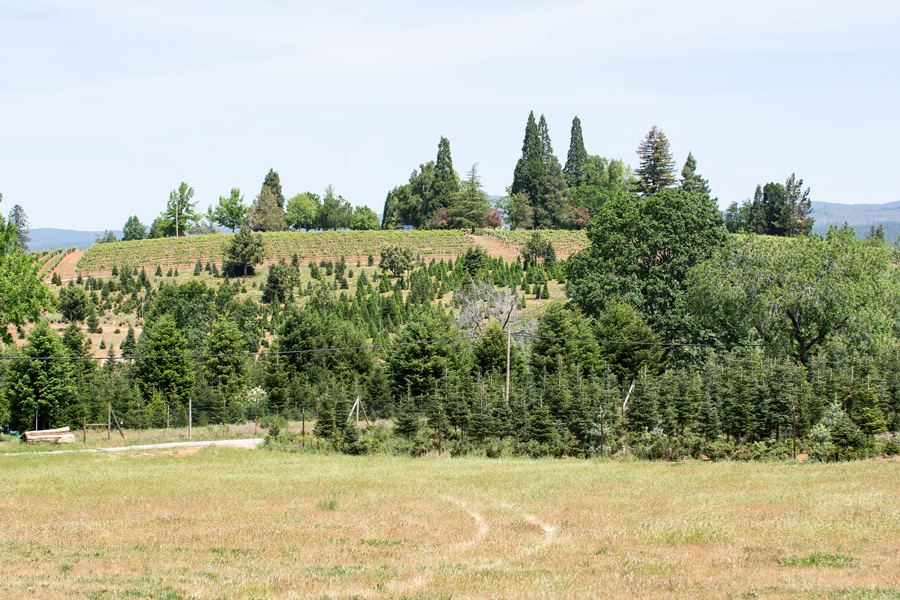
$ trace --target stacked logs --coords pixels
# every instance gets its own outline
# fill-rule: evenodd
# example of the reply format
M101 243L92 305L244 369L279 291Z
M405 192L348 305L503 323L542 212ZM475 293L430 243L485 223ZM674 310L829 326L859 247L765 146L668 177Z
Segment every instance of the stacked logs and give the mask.
M75 436L70 431L69 427L65 427L56 429L28 431L23 434L24 440L29 443L71 444L75 442Z

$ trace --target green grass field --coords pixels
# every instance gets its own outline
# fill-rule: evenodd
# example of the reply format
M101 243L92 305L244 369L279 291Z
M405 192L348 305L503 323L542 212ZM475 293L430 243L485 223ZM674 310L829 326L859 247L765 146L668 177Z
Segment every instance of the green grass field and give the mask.
M0 546L0 597L18 598L706 598L900 598L900 463L891 461L831 464L739 463L656 463L337 456L218 448L126 452L115 456L93 454L0 456L2 535Z

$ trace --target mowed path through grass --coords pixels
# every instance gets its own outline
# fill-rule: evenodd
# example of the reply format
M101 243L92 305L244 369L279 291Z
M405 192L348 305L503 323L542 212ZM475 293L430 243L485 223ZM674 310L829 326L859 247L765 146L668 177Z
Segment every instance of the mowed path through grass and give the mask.
M900 461L877 461L831 465L763 463L629 463L578 461L324 456L224 448L132 452L117 456L75 455L5 457L0 463L0 596L14 598L525 598L900 598Z

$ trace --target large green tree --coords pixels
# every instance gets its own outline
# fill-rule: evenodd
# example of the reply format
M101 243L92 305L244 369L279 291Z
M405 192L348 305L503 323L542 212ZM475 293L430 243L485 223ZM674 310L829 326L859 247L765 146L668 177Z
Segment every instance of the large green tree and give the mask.
M757 187L752 202L745 209L748 228L756 234L790 237L809 235L815 220L810 216L812 211L809 188L803 189L803 181L792 174L784 184L772 182Z
M285 206L285 197L283 193L279 175L274 169L270 169L266 175L261 189L267 187L270 189L275 199L278 208L283 211Z
M255 265L262 263L265 257L264 243L261 234L252 232L249 228L242 227L239 233L235 234L228 244L225 249L225 263L228 270L235 274L240 273L245 277L252 272Z
M165 212L163 213L164 221L163 234L168 237L172 236L179 237L185 234L191 224L199 220L200 216L196 211L196 201L192 201L194 194L194 189L184 182L181 182L178 187L170 192L169 200Z
M141 240L147 237L147 229L135 214L127 219L123 227L123 232L122 241L126 241Z
M383 212L382 223L382 229L391 229L405 225L417 227L425 227L430 216L427 212L427 208L432 205L433 185L435 174L435 161L429 161L411 173L408 183L394 188L386 196Z
M294 229L303 229L307 231L317 226L317 217L321 204L320 197L316 194L310 192L306 192L294 196L287 201L286 216L287 224Z
M334 230L348 228L352 225L353 212L350 203L341 196L334 193L333 185L328 185L322 200L322 204L318 212L318 226L323 229L330 229Z
M275 195L270 187L264 185L259 195L255 200L249 211L248 220L251 228L255 231L275 232L282 231L286 228L285 215L284 211L278 206Z
M681 188L688 192L696 193L702 196L710 197L710 190L708 181L704 178L696 171L697 167L697 162L690 151L681 172L682 177L681 184Z
M23 251L28 251L28 244L30 241L30 229L29 220L22 206L16 203L10 211L8 219L11 224L15 226L16 230L16 235L18 239L18 246Z
M74 397L74 391L71 363L60 359L68 354L58 334L51 329L45 320L40 320L29 334L22 359L15 360L9 370L7 395L10 403L10 416L15 427L22 430L34 427L37 416L37 428L41 429L72 424L68 408Z
M570 143L565 166L563 170L566 182L570 189L579 187L587 182L588 155L585 149L583 138L581 123L579 117L575 116L573 119L570 136Z
M239 227L245 223L247 216L247 208L244 204L244 200L239 188L232 188L228 197L220 196L217 205L213 211L213 218L215 222L224 227L229 228L234 232Z
M726 344L760 340L776 355L787 354L807 365L817 349L832 340L841 339L860 351L867 352L885 346L895 321L898 292L898 279L888 249L869 246L857 240L850 233L836 233L828 239L809 237L785 240L752 236L732 239L728 245L719 249L710 260L695 267L689 278L690 306L705 327Z
M419 397L434 391L434 384L447 374L451 379L468 370L470 361L468 345L460 339L461 333L449 317L439 311L426 311L417 319L409 323L402 331L397 340L400 345L395 348L389 359L389 365L394 393L400 398L410 393L414 397Z
M654 125L639 146L637 153L640 158L640 165L636 172L638 178L636 190L646 197L676 184L675 163L670 151L668 139L663 132Z
M481 187L481 181L477 171L477 165L473 165L460 189L454 196L452 204L447 214L450 219L448 227L464 229L479 227L485 215L489 209L489 204L487 195Z
M353 212L353 219L351 228L355 230L377 230L379 227L378 215L370 208L366 206L357 206Z
M209 356L204 359L204 367L207 380L214 385L218 386L230 396L236 395L244 386L249 368L247 356L243 355L244 349L244 340L237 324L220 317L213 325L206 340L206 351Z
M566 292L588 314L597 315L610 299L618 297L643 313L651 327L669 341L687 336L690 325L682 305L685 278L692 267L706 259L725 243L726 232L721 214L713 200L678 189L666 189L646 197L630 195L608 201L592 219L588 229L589 246L569 259Z
M585 209L592 215L597 213L605 202L612 198L619 198L628 194L636 182L631 169L624 164L622 160L612 159L592 155L587 158L585 173L585 179L579 187L569 189L569 202L575 207Z
M166 315L145 327L138 341L138 354L143 358L137 362L136 378L145 399L158 392L162 397L173 399L186 405L193 388L194 374L190 361L187 357L187 341L176 328L175 321L171 316Z
M537 123L532 111L527 121L521 156L515 167L513 180L509 196L521 198L517 202L522 205L521 215L516 215L511 219L513 225L520 227L523 220L529 215L533 221L533 225L538 228L558 228L570 226L570 216L567 203L568 187L559 162L553 152L546 118L542 115Z
M426 219L433 219L440 209L450 209L456 200L456 196L460 190L459 178L453 167L450 149L449 140L442 136L439 142L437 155L435 163L434 178L432 186L431 201L426 209Z
M20 247L16 229L13 223L7 222L0 215L0 341L7 344L12 343L12 338L7 325L14 325L17 331L21 333L25 324L29 321L38 319L43 311L49 309L53 302L48 288L42 283L35 260Z

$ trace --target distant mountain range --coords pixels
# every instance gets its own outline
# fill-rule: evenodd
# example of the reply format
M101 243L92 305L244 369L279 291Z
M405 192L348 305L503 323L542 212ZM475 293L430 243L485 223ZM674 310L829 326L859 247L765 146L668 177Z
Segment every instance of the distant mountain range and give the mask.
M814 222L813 232L826 234L831 225L842 226L845 222L856 230L857 237L862 238L869 232L870 227L883 224L886 242L896 242L900 233L900 201L878 204L845 204L812 201ZM31 230L29 248L36 251L70 247L74 246L79 249L87 248L106 232L102 231L85 231L49 228L36 228ZM115 235L120 238L123 232L116 230Z
M826 233L831 225L841 226L846 223L855 229L858 238L864 238L872 226L883 225L885 233L885 240L892 243L897 241L900 234L900 201L891 202L882 204L847 204L820 202L812 201L812 213L815 220L813 231L822 234Z
M50 228L33 228L29 234L31 239L28 246L31 251L51 250L61 248L68 248L74 246L79 249L85 249L91 245L100 237L104 235L106 231L85 231ZM117 238L121 238L123 231L114 231Z

